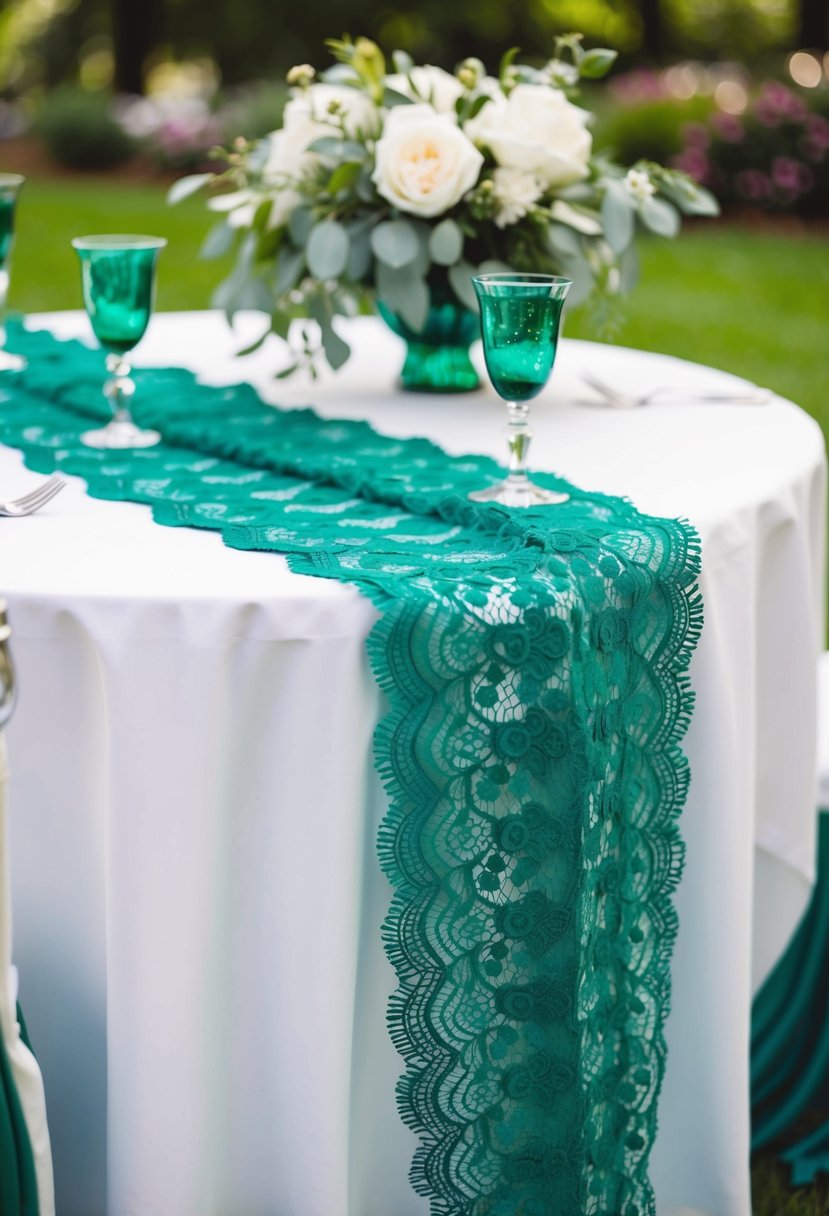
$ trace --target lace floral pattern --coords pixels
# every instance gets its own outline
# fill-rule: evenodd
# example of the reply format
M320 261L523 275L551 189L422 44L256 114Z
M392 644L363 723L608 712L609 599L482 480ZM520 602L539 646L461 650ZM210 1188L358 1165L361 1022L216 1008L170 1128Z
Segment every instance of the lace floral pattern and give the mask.
M379 858L395 889L383 936L400 984L388 1010L389 1031L407 1066L398 1086L399 1112L420 1137L410 1179L438 1216L645 1216L655 1210L646 1167L655 1132L676 919L671 900L684 860L677 822L689 781L680 745L693 706L686 671L701 624L698 540L685 523L641 516L628 502L568 487L572 500L561 507L520 512L467 502L466 491L502 474L484 457L451 458L428 441L387 439L360 422L326 422L309 410L282 411L263 405L250 387L207 388L182 371L140 371L139 420L164 432L163 446L117 454L83 449L77 436L100 411L100 356L45 334L17 334L17 345L29 356L29 371L1 385L0 438L24 451L30 467L80 473L95 496L148 503L159 523L219 529L231 547L279 550L296 571L355 583L382 611L368 644L372 668L392 707L376 732L376 761L391 803L379 833Z

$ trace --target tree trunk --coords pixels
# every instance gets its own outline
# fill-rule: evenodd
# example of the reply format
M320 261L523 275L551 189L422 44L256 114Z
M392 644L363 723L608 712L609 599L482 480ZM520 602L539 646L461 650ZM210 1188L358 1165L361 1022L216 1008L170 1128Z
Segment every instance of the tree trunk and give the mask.
M144 92L144 69L148 57L161 41L163 24L163 0L111 0L112 29L115 63L115 87L120 92L139 94Z
M661 0L640 0L639 6L643 25L643 48L648 58L654 61L661 61L665 54L665 31L661 4Z
M798 45L804 48L826 50L829 46L829 9L825 0L799 0Z

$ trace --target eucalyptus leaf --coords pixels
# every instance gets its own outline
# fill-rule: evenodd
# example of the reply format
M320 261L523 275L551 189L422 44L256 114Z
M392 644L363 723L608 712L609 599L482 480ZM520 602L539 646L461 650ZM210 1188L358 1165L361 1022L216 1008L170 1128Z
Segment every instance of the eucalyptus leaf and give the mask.
M639 213L643 222L652 232L665 237L675 237L680 229L680 216L675 206L664 199L652 197L643 201L640 206Z
M546 237L548 246L553 254L566 257L573 256L577 257L581 256L581 243L579 235L571 228L559 223L551 223L546 230Z
M418 256L420 247L416 231L410 222L402 220L394 220L381 223L371 232L371 247L379 261L394 269L399 269L413 263Z
M391 311L399 315L410 328L417 333L422 331L426 323L430 305L430 293L425 281L418 275L412 266L396 269L378 261L375 274L376 287L379 298Z
M221 220L210 228L199 250L199 257L205 260L220 258L230 251L234 243L236 232L225 220Z
M363 167L356 182L356 192L360 201L373 206L377 201L378 195L372 179L371 172L368 167Z
M273 207L273 201L270 199L264 199L258 206L254 214L251 226L255 231L261 233L266 229Z
M174 182L167 193L167 204L174 205L191 196L212 180L214 175L210 173L203 173L183 177Z
M416 273L424 279L428 276L432 263L432 258L430 248L430 243L432 228L426 220L412 219L411 223L417 235L419 245L418 254L412 265Z
M460 261L448 269L448 277L450 285L455 295L461 303L471 311L478 313L479 309L478 301L472 283L472 277L478 272L468 261Z
M350 161L346 161L338 165L333 171L327 183L327 189L331 195L335 195L340 191L348 188L355 183L361 172L360 164Z
M607 185L601 207L601 216L605 237L613 252L620 255L628 246L633 238L635 226L635 203L630 194L620 182L610 181Z
M720 214L719 203L713 194L689 178L682 177L675 181L665 176L659 179L659 191L687 215L716 216Z
M581 58L578 65L579 73L583 78L596 79L604 77L613 65L618 56L618 51L603 48L598 48L587 51Z
M414 103L412 98L390 87L386 86L383 91L382 105L386 108L392 108L403 105L410 105Z
M431 232L429 247L432 260L440 265L449 266L457 262L462 255L464 242L463 234L454 219L448 218L439 223Z
M640 269L639 258L635 243L631 243L624 251L619 259L620 283L620 293L625 294L631 293L638 281Z
M314 219L311 211L307 208L299 207L292 212L288 222L288 231L294 243L300 248L304 246L314 225Z
M364 146L356 141L343 139L331 136L325 136L313 141L308 147L308 151L329 159L340 160L350 160L361 161L365 159L366 151Z
M272 332L272 328L270 324L268 326L258 338L236 352L237 357L244 356L254 353L261 347Z
M351 349L347 342L336 332L332 325L328 324L321 324L321 339L326 360L333 370L338 370L350 357Z
M372 264L372 253L369 233L363 224L350 231L350 243L349 256L345 272L346 278L352 282L359 282L367 276Z
M312 275L321 280L338 278L345 270L348 260L350 244L347 231L338 221L327 220L317 224L311 231L306 246L305 255L309 271Z
M248 309L270 313L273 301L270 292L262 280L245 269L243 273L239 273L238 265L233 273L218 286L213 295L212 302L215 307L222 308L231 322L237 311Z
M289 334L292 319L289 313L280 309L277 309L272 312L271 321L271 329L274 334L287 341Z
M283 242L284 228L267 228L257 233L257 242L256 259L257 263L272 262L275 258L280 247Z
M275 296L281 296L292 290L301 276L305 262L305 252L285 245L280 251L275 266L275 272L273 282Z
M231 272L215 289L211 298L211 306L223 309L229 322L232 322L235 313L241 309L248 306L245 302L255 289L247 287L252 278L252 264L256 247L256 235L249 232L242 241L235 264Z

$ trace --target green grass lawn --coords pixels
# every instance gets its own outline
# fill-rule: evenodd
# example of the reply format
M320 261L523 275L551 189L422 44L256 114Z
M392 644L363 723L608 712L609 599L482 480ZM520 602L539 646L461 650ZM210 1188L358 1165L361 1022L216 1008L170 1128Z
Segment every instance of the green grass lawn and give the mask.
M672 354L726 369L770 387L800 404L829 429L829 233L791 234L751 231L736 227L697 225L675 242L651 240L644 245L641 285L626 306L626 320L616 340L626 345ZM72 236L96 232L144 232L165 236L169 242L159 266L158 308L165 310L208 307L212 288L222 275L223 263L200 263L196 253L212 219L199 198L169 209L163 186L118 184L116 179L86 181L73 178L27 182L20 203L10 306L24 312L81 307L78 267L69 243ZM791 1191L786 1172L768 1156L756 1163L754 1174L755 1216L824 1216L829 1210L829 1191L824 1185ZM568 318L567 333L581 337L593 337L589 318L582 313Z

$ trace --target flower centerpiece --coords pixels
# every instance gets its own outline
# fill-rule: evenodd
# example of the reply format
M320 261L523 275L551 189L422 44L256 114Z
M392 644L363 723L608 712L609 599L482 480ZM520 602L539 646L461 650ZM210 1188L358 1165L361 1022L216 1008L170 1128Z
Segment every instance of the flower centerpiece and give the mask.
M575 282L570 299L610 299L631 289L636 277L635 233L639 227L672 237L680 227L680 214L712 215L718 209L712 196L680 171L642 162L627 170L593 150L589 112L574 103L579 80L604 76L616 52L584 48L579 35L557 38L553 57L541 68L518 62L515 50L505 54L497 77L488 74L479 59L466 59L453 74L396 51L391 72L379 47L366 38L328 41L335 63L319 77L309 64L291 68L282 128L255 144L240 140L225 154L223 171L182 179L170 191L173 202L208 184L224 188L207 202L222 218L209 234L202 254L217 256L238 244L234 267L213 300L231 316L241 308L257 308L270 316L269 330L290 342L292 354L283 376L306 366L314 375L320 355L336 370L351 352L333 321L375 308L408 345L403 386L438 391L474 388L478 381L467 352L478 333L477 305L471 279L478 272L513 270L564 274Z

